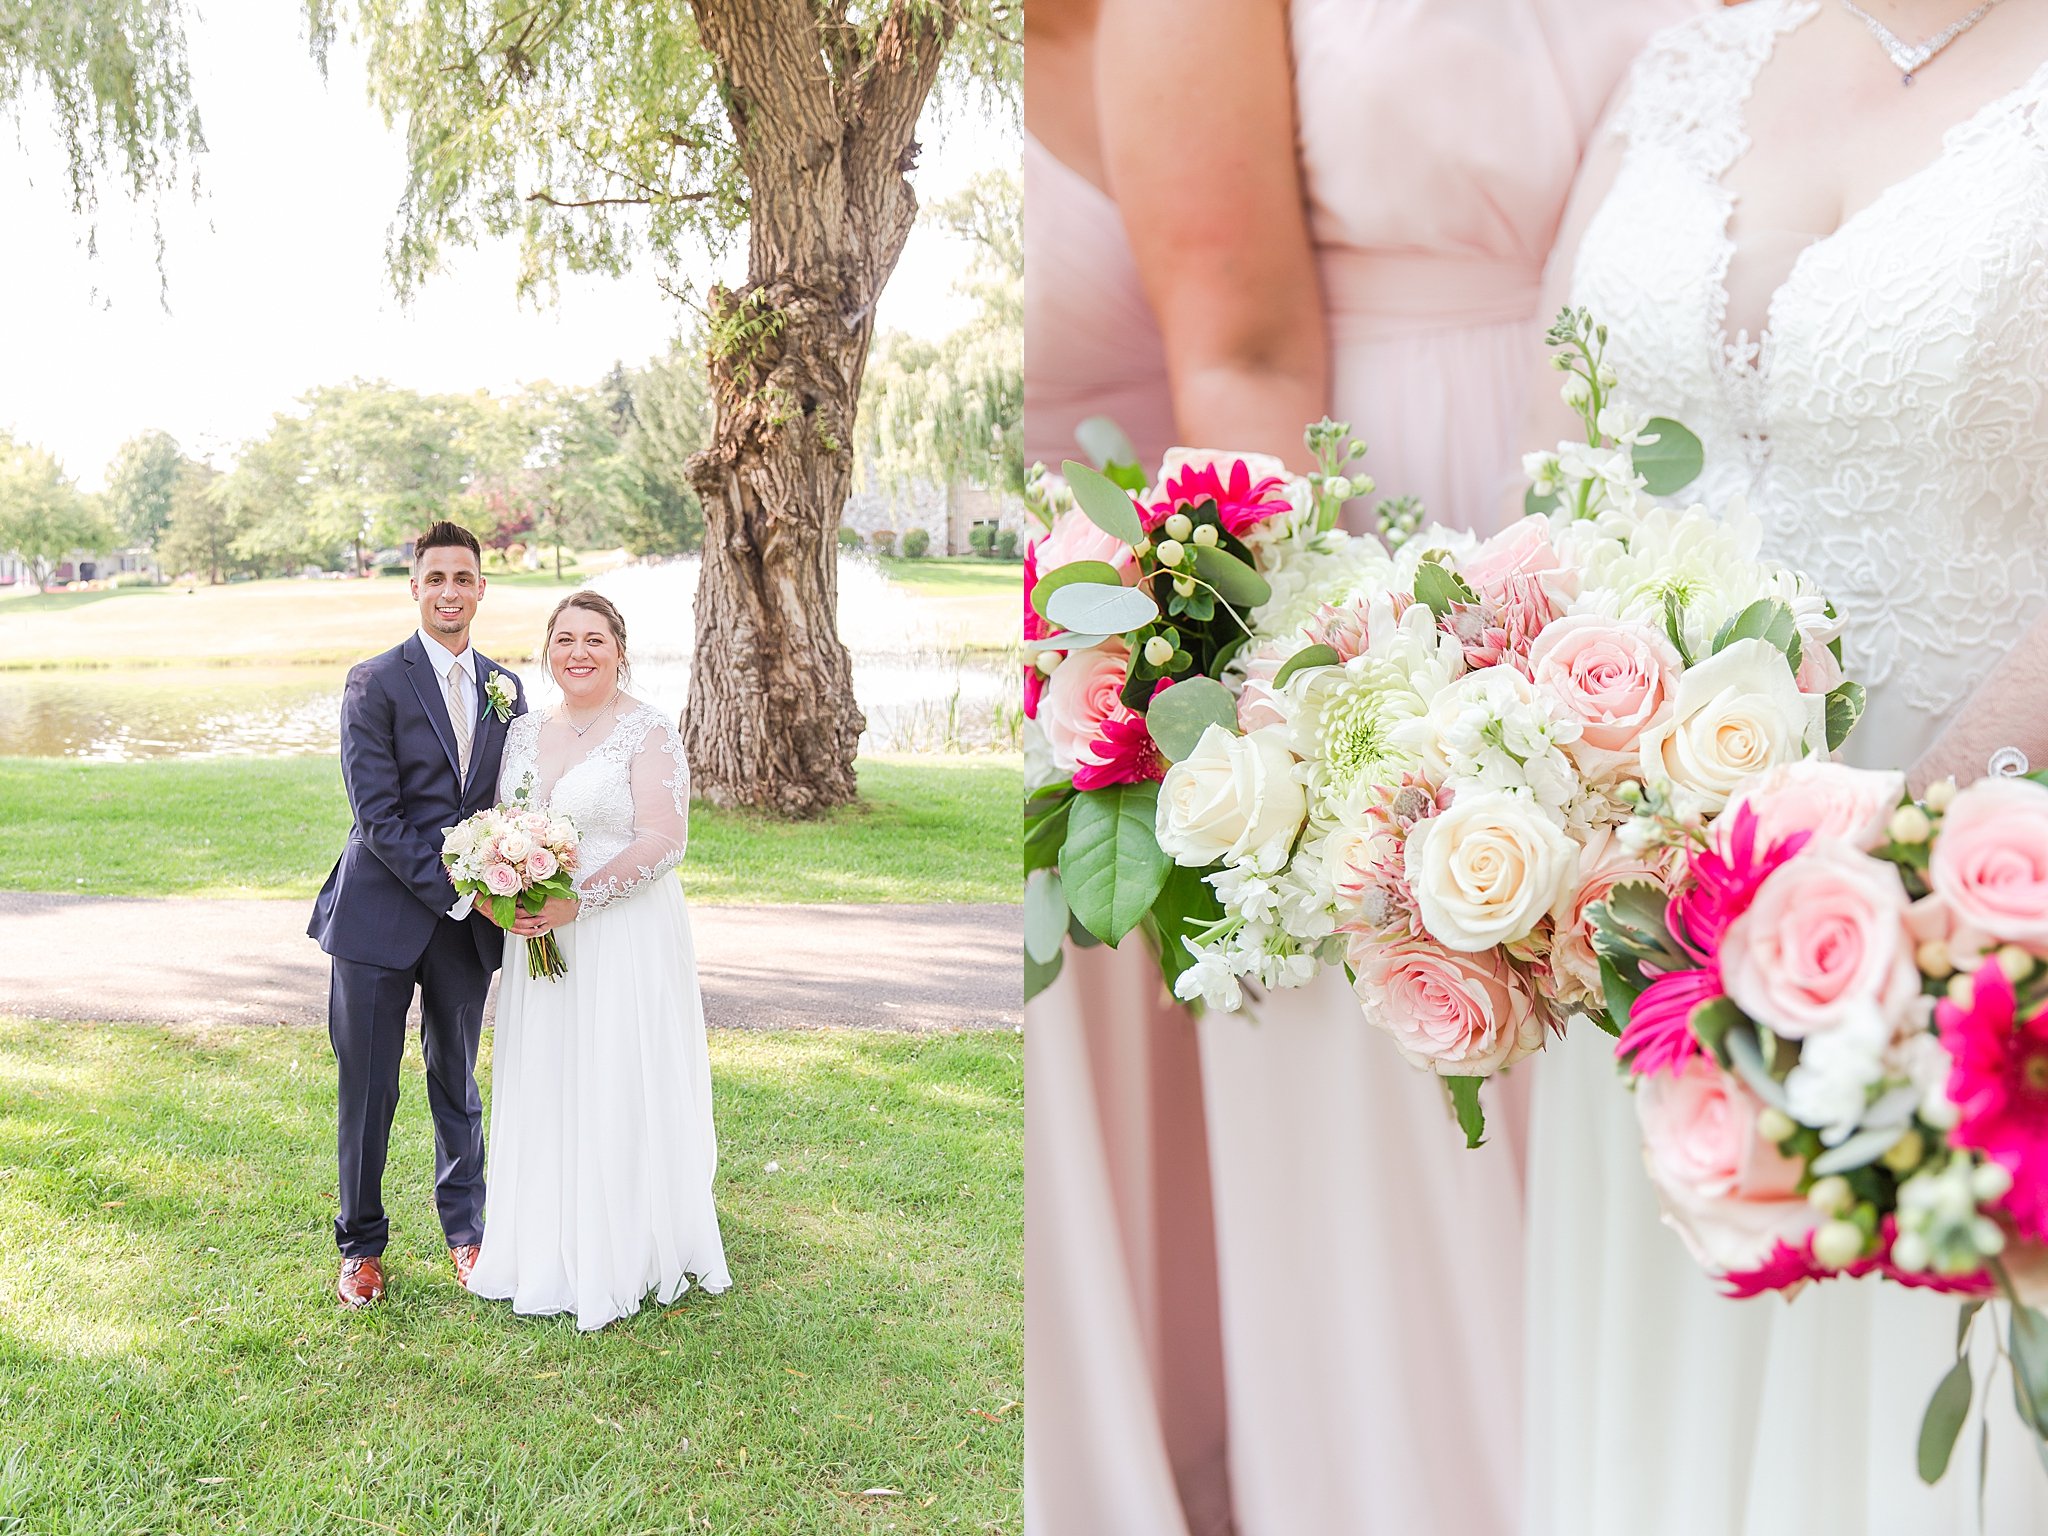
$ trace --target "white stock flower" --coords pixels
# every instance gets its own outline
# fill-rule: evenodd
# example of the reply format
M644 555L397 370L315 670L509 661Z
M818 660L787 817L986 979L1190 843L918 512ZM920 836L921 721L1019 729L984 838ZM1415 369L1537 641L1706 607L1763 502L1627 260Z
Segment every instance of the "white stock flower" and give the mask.
M1425 715L1398 726L1395 737L1421 760L1432 781L1527 793L1548 811L1560 814L1578 792L1579 778L1562 747L1579 737L1582 728L1548 695L1510 666L1494 666L1473 671L1436 693Z
M1564 901L1577 874L1580 851L1568 836L1523 795L1498 790L1461 793L1448 810L1417 824L1408 834L1404 854L1405 874L1427 931L1447 948L1470 953L1525 938L1551 909Z
M1308 544L1283 544L1263 550L1261 568L1272 591L1267 602L1252 611L1248 619L1257 634L1264 637L1290 637L1326 604L1337 604L1352 596L1387 589L1396 583L1393 563L1377 541L1334 531Z
M1681 805L1710 813L1719 812L1747 777L1825 748L1825 700L1801 694L1784 654L1763 639L1739 639L1684 672L1677 683L1670 716L1644 732L1639 745L1643 782L1672 786Z
M1283 728L1271 727L1240 736L1214 724L1205 731L1191 755L1167 770L1159 792L1155 828L1159 847L1184 866L1200 867L1225 859L1273 869L1284 857L1306 811L1306 796Z

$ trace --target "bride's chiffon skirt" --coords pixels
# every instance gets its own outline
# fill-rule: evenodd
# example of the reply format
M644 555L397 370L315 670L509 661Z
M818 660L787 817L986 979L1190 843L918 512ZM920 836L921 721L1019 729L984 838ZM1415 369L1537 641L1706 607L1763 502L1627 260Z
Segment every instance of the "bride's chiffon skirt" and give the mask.
M478 1296L510 1300L519 1314L575 1313L579 1329L595 1329L637 1311L650 1292L664 1305L683 1293L693 1275L705 1291L722 1291L730 1282L711 1191L717 1158L706 1035L686 906L677 881L660 878L617 904L556 931L568 974L556 980L528 978L525 940L508 936L495 1030L485 1235L469 1288Z

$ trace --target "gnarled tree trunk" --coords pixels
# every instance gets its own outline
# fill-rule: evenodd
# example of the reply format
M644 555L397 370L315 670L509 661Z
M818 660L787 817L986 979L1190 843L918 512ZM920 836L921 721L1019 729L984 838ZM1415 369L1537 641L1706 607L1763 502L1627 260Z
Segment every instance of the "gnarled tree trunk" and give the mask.
M855 798L854 756L865 721L854 700L850 658L837 633L837 528L851 485L855 418L878 298L912 227L917 202L905 175L915 155L914 131L952 27L947 11L928 0L895 0L879 28L863 39L811 0L692 0L702 38L715 59L749 185L748 280L742 288L712 290L709 371L715 414L713 440L687 466L707 523L694 626L695 653L684 734L696 791L716 804L757 806L787 816L810 816Z

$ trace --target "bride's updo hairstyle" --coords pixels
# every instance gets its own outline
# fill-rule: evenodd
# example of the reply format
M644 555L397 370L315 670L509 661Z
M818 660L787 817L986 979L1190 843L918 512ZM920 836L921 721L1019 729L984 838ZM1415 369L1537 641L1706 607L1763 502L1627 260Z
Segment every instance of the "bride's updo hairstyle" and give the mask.
M582 609L598 616L604 621L614 640L618 656L618 686L622 689L629 685L630 675L625 621L617 608L604 594L591 590L579 589L563 599L551 613L544 633L542 656L547 663L552 677L551 653L553 632L563 613L572 608Z

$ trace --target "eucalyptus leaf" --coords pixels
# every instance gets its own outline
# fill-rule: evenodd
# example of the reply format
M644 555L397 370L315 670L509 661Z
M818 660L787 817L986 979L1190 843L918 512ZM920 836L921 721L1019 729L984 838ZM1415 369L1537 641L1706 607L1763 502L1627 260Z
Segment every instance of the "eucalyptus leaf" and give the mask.
M1098 467L1106 471L1115 466L1139 464L1139 454L1126 433L1113 419L1104 415L1095 415L1082 420L1075 429L1075 439Z
M1054 592L1066 586L1082 582L1108 586L1122 586L1121 574L1107 562L1082 560L1056 567L1039 577L1030 594L1031 607L1042 616L1047 614L1046 602Z
M1085 634L1123 634L1157 620L1160 612L1153 600L1139 588L1089 582L1077 582L1058 588L1048 600L1044 616L1062 628Z
M1070 653L1090 649L1111 637L1101 634L1092 634L1064 631L1042 640L1024 642L1023 647L1028 657L1041 652L1057 652Z
M1227 551L1215 546L1191 545L1195 573L1214 588L1224 601L1241 610L1253 608L1266 602L1271 596L1270 585L1254 568Z
M1024 947L1027 956L1041 965L1050 964L1063 945L1068 927L1069 913L1058 871L1051 869L1040 869L1031 873L1026 882L1023 903Z
M1112 786L1078 794L1069 814L1067 835L1059 862L1066 899L1076 920L1100 941L1116 945L1140 921L1159 894L1172 863L1157 844L1155 827L1158 784L1147 782Z
M1276 691L1297 673L1309 669L1337 665L1340 659L1336 651L1328 645L1317 644L1308 646L1291 656L1277 671L1269 686Z
M1526 489L1524 499L1524 515L1547 515L1557 507L1557 497L1555 492L1540 496L1532 484Z
M1415 600L1425 604L1440 620L1448 615L1454 603L1473 603L1477 596L1459 576L1438 560L1426 559L1417 568L1414 589Z
M1817 1176L1844 1173L1868 1166L1877 1161L1904 1137L1906 1127L1901 1126L1883 1126L1861 1130L1851 1135L1840 1144L1812 1159L1809 1170Z
M1687 1021L1702 1044L1772 1106L1786 1112L1788 1104L1783 1086L1770 1072L1754 1025L1740 1011L1732 1000L1724 996L1695 1008Z
M1476 1149L1484 1142L1484 1116L1479 1097L1483 1079L1471 1076L1449 1076L1441 1078L1450 1096L1459 1126L1466 1138L1466 1149Z
M1024 999L1028 1001L1046 989L1060 975L1064 961L1064 951L1056 951L1050 961L1042 964L1032 959L1027 952L1024 962Z
M1146 711L1147 727L1160 752L1172 762L1179 762L1191 755L1207 730L1214 725L1237 735L1235 700L1222 685L1207 677L1196 677L1177 683L1152 697Z
M1863 713L1866 701L1866 690L1862 684L1852 681L1844 681L1826 696L1826 736L1829 751L1837 750L1848 737Z
M2021 1417L2040 1437L2048 1438L2048 1317L2039 1309L2017 1302L2013 1305L2008 1341L2013 1377L2015 1401Z
M1918 1444L1918 1470L1921 1480L1930 1485L1937 1483L1946 1472L1955 1445L1968 1415L1973 1387L1970 1363L1966 1356L1958 1359L1937 1387L1926 1408Z
M1080 509L1096 526L1134 548L1145 536L1141 521L1128 492L1100 471L1072 459L1062 464L1062 471Z
M1973 1298L1962 1303L1959 1309L1957 1335L1957 1350L1960 1355L1965 1347L1973 1321L1984 1305L1983 1300L1979 1298Z
M1645 491L1654 496L1669 496L1690 484L1699 476L1704 464L1704 452L1700 439L1683 425L1669 418L1656 417L1646 425L1644 436L1655 434L1656 442L1638 442L1632 450L1631 459L1636 472L1645 480Z

